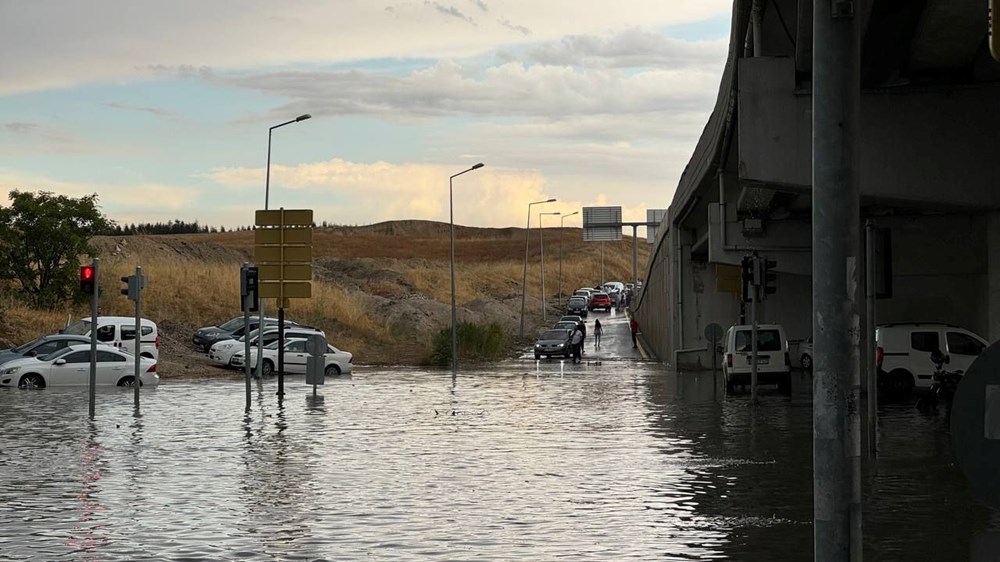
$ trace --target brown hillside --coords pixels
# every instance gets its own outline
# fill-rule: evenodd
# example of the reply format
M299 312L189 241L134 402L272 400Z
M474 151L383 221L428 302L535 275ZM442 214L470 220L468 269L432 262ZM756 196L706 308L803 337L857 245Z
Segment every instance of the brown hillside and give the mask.
M314 283L312 299L293 301L287 312L289 318L321 327L335 345L354 352L356 364L417 363L428 357L432 335L450 325L449 224L426 221L395 221L363 226L318 228L314 234ZM102 314L132 314L131 302L117 295L118 277L132 272L136 264L141 264L150 284L144 296L144 315L159 323L164 340L164 372L200 369L199 357L190 351L190 334L199 326L217 324L239 313L239 264L252 259L253 235L252 231L211 234L101 237L93 240L101 256L102 288ZM519 333L526 232L519 228L492 229L456 226L456 283L459 320L484 324L496 322L515 337ZM563 292L601 283L602 243L583 242L580 228L545 228L545 286L551 315L557 315L561 253ZM8 302L0 335L0 344L12 344L59 328L69 316L78 317L89 313L82 305L55 313L28 311ZM525 338L532 338L541 324L541 248L538 228L530 230ZM604 280L631 280L631 237L603 244ZM642 239L638 244L640 276L644 270L649 246ZM269 313L274 313L273 303L266 306Z

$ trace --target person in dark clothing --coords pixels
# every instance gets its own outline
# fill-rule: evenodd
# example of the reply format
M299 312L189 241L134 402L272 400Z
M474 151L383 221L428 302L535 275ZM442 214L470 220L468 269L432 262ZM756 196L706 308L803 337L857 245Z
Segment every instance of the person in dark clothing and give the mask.
M634 316L630 321L630 330L633 344L633 348L637 348L637 340L638 324Z
M600 347L600 341L603 334L603 329L599 319L596 319L595 322L594 334L595 344L595 348Z
M571 341L572 347L572 359L573 363L578 363L582 361L582 352L584 337L583 333L579 326L574 330Z

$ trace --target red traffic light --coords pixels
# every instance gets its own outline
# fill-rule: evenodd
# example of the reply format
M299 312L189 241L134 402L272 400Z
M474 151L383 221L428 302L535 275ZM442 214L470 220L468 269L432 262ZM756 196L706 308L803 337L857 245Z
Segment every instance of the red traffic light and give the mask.
M80 290L85 294L94 294L95 290L95 267L91 265L86 265L80 267Z

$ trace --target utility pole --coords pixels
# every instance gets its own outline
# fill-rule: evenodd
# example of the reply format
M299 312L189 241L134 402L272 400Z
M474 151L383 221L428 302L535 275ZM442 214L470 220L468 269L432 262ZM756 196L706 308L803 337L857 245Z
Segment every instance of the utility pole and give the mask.
M861 561L860 423L859 294L860 245L858 141L860 94L860 46L858 26L859 3L852 0L816 0L814 6L814 35L812 93L813 199L812 203L813 247L812 259L814 360L813 391L813 435L814 551L816 562Z

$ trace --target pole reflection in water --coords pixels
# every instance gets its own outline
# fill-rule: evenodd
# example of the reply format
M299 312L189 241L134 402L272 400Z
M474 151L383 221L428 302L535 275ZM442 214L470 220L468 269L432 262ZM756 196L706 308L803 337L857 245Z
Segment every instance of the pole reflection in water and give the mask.
M372 370L324 384L325 403L287 401L279 408L274 381L259 381L251 413L245 413L244 381L167 381L145 395L142 418L135 418L128 393L99 393L98 420L87 425L87 391L0 391L0 473L6 477L0 492L0 559L41 559L372 560L524 559L618 560L691 559L795 561L812 559L811 399L809 378L797 380L790 397L762 387L760 408L748 408L748 394L727 395L717 373L670 373L655 365L622 361L567 368L563 378L554 362L532 371L530 359L477 371ZM878 467L865 478L866 557L881 560L967 560L970 538L988 528L989 512L975 503L951 458L946 419L919 415L912 401L880 404ZM312 389L290 378L287 392L308 394Z

